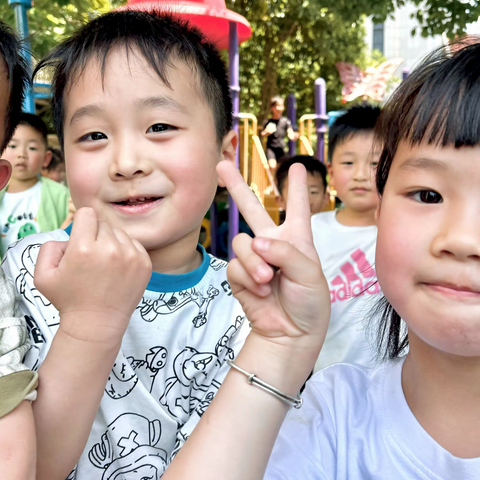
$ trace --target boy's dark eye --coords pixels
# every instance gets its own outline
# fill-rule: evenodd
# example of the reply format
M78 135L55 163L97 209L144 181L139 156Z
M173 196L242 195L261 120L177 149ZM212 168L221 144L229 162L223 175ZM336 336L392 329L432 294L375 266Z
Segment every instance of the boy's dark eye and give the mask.
M159 133L174 129L175 128L170 125L166 124L153 124L147 131L147 133Z
M436 192L431 190L424 190L417 192L413 192L411 196L416 200L422 203L429 204L438 204L443 202L442 196Z
M106 136L106 135L100 132L93 132L82 136L79 140L80 142L85 141L96 141L108 138Z

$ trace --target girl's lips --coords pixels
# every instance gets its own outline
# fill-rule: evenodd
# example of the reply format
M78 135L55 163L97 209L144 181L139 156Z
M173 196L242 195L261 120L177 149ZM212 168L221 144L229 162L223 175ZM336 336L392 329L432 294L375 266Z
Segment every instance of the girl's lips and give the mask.
M142 203L127 205L129 204L111 203L111 206L116 210L124 214L132 215L146 213L156 208L162 201L164 197L161 197L154 200L148 201Z
M476 299L480 299L480 292L472 290L469 287L459 286L448 284L443 284L425 283L424 285L430 289L441 294L446 295L453 297L466 299L469 298Z

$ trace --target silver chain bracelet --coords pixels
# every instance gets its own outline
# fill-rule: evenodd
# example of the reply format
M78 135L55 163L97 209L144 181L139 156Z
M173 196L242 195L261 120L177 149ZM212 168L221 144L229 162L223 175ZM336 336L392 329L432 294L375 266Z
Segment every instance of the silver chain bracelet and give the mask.
M236 370L246 376L249 384L256 386L261 389L274 396L283 402L298 409L302 406L303 400L300 396L294 397L286 394L256 377L256 375L248 372L233 363L233 361L227 360L226 363L232 368Z

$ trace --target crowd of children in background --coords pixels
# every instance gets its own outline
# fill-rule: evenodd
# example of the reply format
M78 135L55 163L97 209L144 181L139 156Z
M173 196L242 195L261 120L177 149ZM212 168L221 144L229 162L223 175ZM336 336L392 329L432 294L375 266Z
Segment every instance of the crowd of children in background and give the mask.
M478 154L480 135L479 45L473 44L452 52L439 51L404 82L384 110L366 105L350 108L329 128L328 165L306 155L285 157L285 137L298 138L284 112L283 98L271 99L272 116L262 127L269 164L275 171L279 205L286 213L284 223L276 227L234 167L237 138L232 129L232 106L224 63L215 48L195 29L168 14L126 11L109 13L92 20L42 59L35 69L52 68L53 117L62 153L48 146L47 128L38 116L20 113L27 74L17 38L0 22L0 180L0 210L2 269L0 273L0 471L5 479L63 480L212 479L453 479L468 480L480 477L478 363L480 356L480 235L471 220L480 209ZM256 237L239 234L232 244L237 257L228 265L198 245L201 223L219 185L226 186ZM342 202L338 210L327 210L331 194ZM312 370L318 373L308 381L301 401L297 394Z

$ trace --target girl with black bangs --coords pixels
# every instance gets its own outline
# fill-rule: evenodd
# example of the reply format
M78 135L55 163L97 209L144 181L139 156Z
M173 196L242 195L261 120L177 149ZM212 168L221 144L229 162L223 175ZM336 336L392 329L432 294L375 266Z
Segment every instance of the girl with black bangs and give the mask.
M238 258L229 265L229 280L252 325L252 331L219 392L196 429L163 478L303 480L416 479L472 480L480 477L480 201L480 43L438 50L416 69L399 88L382 113L376 135L383 149L377 174L377 186L381 201L377 212L378 232L376 271L385 298L378 307L383 317L376 327L381 364L374 370L351 364L337 364L320 371L307 384L301 406L295 398L323 342L329 314L329 295L308 234L308 207L305 190L305 173L299 168L291 169L289 183L295 194L287 212L296 214L276 229L267 222L268 215L254 206L233 167L220 164L219 172L258 237L253 240L238 236L234 245ZM260 267L279 266L279 271L260 277ZM257 378L265 381L264 390L252 388ZM288 404L295 406L285 418Z

